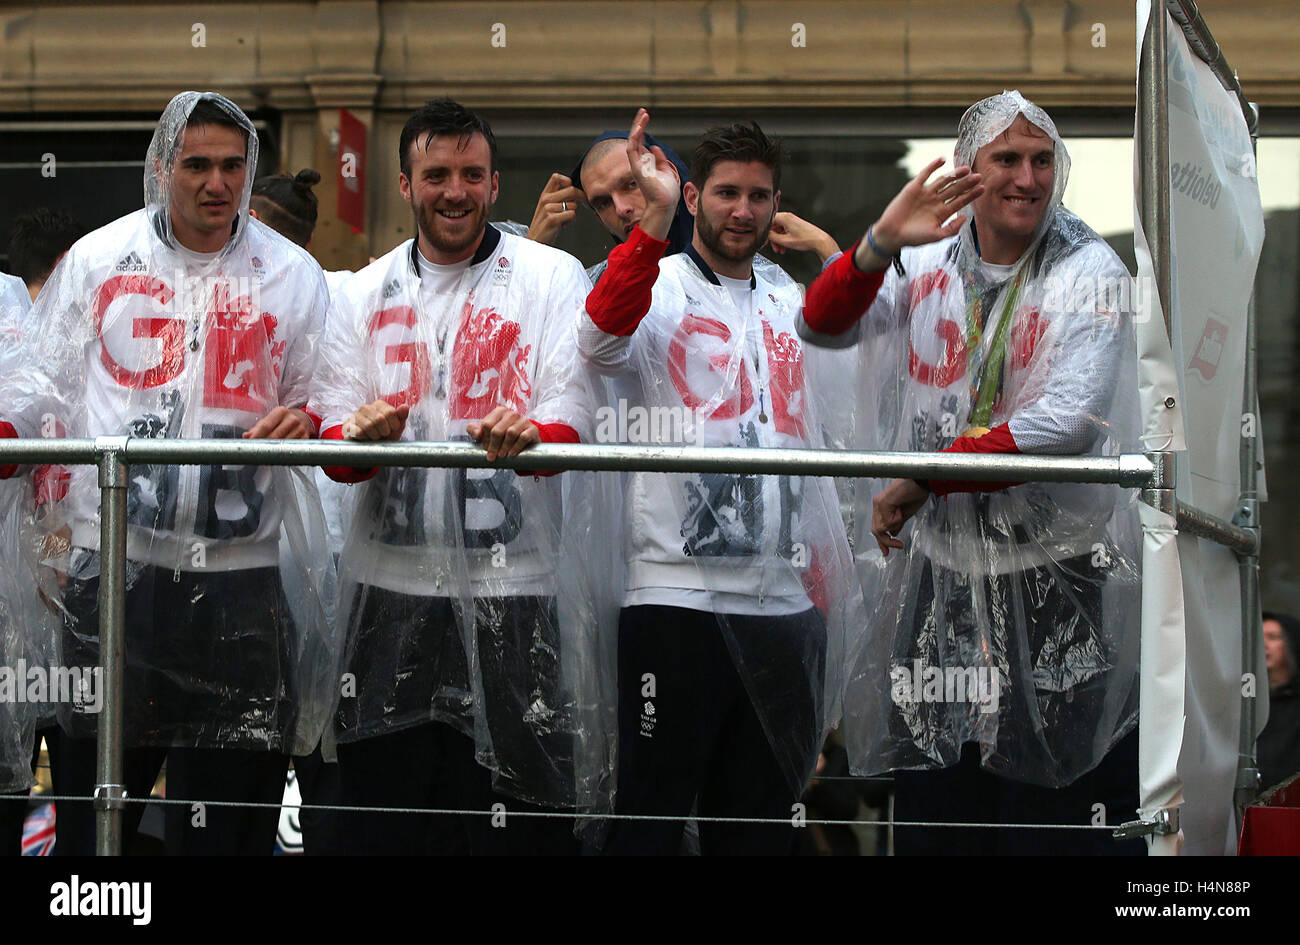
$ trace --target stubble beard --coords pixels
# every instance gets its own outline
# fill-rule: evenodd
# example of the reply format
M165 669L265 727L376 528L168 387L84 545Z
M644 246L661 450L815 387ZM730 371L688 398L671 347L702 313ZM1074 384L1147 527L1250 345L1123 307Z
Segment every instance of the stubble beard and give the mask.
M486 212L483 208L471 207L469 217L477 219L478 225L467 230L467 235L462 238L450 238L438 224L437 211L425 205L413 206L417 227L428 243L440 253L455 254L463 251L473 245L481 238L486 226Z
M764 227L754 231L754 240L746 246L738 250L728 249L721 241L722 230L714 229L706 214L697 213L695 223L695 228L705 246L718 257L737 263L751 260L767 239L771 226L771 217Z

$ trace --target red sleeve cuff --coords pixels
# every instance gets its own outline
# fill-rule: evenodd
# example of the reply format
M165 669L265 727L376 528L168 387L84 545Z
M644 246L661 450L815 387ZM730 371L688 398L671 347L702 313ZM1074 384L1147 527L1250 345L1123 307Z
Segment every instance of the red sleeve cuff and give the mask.
M313 437L320 437L322 418L319 414L314 412L307 406L300 407L312 422L313 426Z
M378 467L373 467L368 470L364 470L343 466L321 466L327 477L337 482L351 484L362 482L374 477L378 471ZM342 431L342 424L326 429L321 435L321 439L339 441L343 440Z
M543 424L531 421L538 430L542 443L580 443L580 437L576 430L566 424L560 423ZM517 475L532 475L540 477L553 476L562 470L545 470L539 471L517 470Z
M808 327L821 334L838 335L852 328L873 302L885 278L886 270L865 273L857 268L854 259L858 243L853 246L821 273L809 288L804 305L803 318Z
M593 322L604 332L621 337L633 334L650 307L653 286L659 272L658 264L668 246L668 241L655 239L636 226L626 242L614 248L609 255L607 268L587 298L586 309Z
M1009 429L1009 424L1005 423L991 429L989 433L979 437L962 436L942 452L997 454L1021 454ZM988 492L999 491L1021 483L1015 482L966 481L931 481L929 485L932 492L940 496L961 492Z
M15 428L8 422L0 421L0 438L18 438ZM8 479L15 475L19 467L17 464L0 466L0 479Z

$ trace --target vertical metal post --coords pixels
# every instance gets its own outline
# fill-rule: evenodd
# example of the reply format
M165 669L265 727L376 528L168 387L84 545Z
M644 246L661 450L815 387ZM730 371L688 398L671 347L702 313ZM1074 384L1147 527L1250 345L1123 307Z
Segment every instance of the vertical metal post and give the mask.
M1142 224L1150 251L1158 296L1163 312L1167 336L1170 332L1172 312L1170 237L1170 176L1166 36L1166 12L1163 0L1152 0L1151 16L1141 49L1141 76L1138 99L1142 183L1140 196Z
M97 731L96 785L94 791L94 805L96 812L96 855L115 856L122 853L122 822L126 796L123 773L124 660L127 469L123 459L127 437L100 437L96 440L101 498L100 575L98 592L100 660L104 698Z
M1242 634L1241 646L1243 679L1257 664L1261 622L1259 575L1258 571L1260 530L1258 515L1258 445L1261 432L1257 410L1257 346L1255 297L1253 291L1247 307L1245 361L1243 379L1243 414L1253 416L1248 437L1244 428L1240 443L1240 497L1234 523L1255 532L1257 543L1254 553L1238 555L1241 596ZM1242 686L1238 760L1234 797L1238 829L1244 816L1245 807L1258 793L1260 777L1255 758L1255 732L1257 721L1257 688L1268 684L1266 680L1258 680L1248 696L1246 685ZM1258 110L1252 103L1255 118L1250 127L1253 148L1257 153Z
M1140 498L1146 504L1173 517L1177 517L1177 505L1175 488L1176 482L1176 454L1170 451L1147 452L1147 457L1152 463L1154 468L1148 486L1141 489Z

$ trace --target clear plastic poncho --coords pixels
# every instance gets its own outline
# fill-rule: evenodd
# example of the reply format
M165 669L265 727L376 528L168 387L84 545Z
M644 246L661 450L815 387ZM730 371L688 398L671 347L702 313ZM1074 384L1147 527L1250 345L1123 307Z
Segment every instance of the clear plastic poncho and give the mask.
M17 475L0 483L0 793L23 791L33 784L32 759L35 728L51 715L48 671L53 641L51 616L40 600L41 575L38 566L41 539L34 527L34 501L30 478ZM0 275L0 371L17 370L30 300L22 280ZM6 441L0 438L0 450Z
M635 472L623 474L623 606L650 604L711 612L794 799L802 793L826 735L839 718L846 636L865 626L866 616L833 481L827 478L727 473L677 474ZM821 405L836 398L820 398L794 323L803 303L800 288L780 268L755 262L750 311L739 311L729 291L708 278L686 252L661 259L649 310L630 337L608 334L586 318L578 334L589 369L606 378L598 441L643 445L770 448L824 448L830 440ZM827 378L827 387L839 387L841 378ZM604 632L616 637L617 621Z
M380 467L374 476L352 487L351 521L340 561L340 619L346 638L341 694L334 723L341 744L438 720L474 738L478 762L492 771L495 789L530 802L568 808L607 795L609 733L599 728L609 671L601 671L596 651L597 571L612 552L598 539L602 512L592 498L594 475L570 472L544 477L514 470ZM592 406L577 365L573 326L590 287L578 261L568 254L489 227L478 253L448 292L423 292L410 240L353 276L332 302L314 401L328 437L348 437L348 418L361 407L381 399L396 407L410 406L402 441L468 441L467 427L503 404L539 424L563 424L590 441Z
M845 698L846 739L856 773L944 767L956 763L964 742L978 742L984 768L1024 782L1061 787L1091 769L1137 722L1140 540L1135 491L1107 485L1026 483L1003 489L932 496L901 534L906 548L882 557L870 532L873 497L887 481L858 482L854 545L873 621L851 658ZM995 267L980 262L971 224L956 237L903 252L904 276L891 269L879 294L856 328L861 361L854 439L863 450L941 451L972 426L1008 426L1018 448L1025 454L1108 455L1139 450L1137 375L1127 270L1097 234L1059 205L1070 161L1048 116L1013 92L974 105L962 122L955 163L967 164L1021 113L1055 140L1056 176L1050 206L1026 253L1013 266ZM971 331L976 320L984 324L980 340ZM981 391L988 414L979 417Z
M159 122L145 160L145 206L77 241L55 269L30 313L34 339L20 353L21 370L0 378L0 414L27 437L239 438L276 407L305 407L328 296L319 267L304 251L247 215L257 156L257 131L238 106L216 93L184 92L170 101ZM320 506L308 473L287 467L253 467L234 462L215 466L131 466L127 492L126 745L259 748L305 754L315 746L332 703L337 655L317 594L328 561ZM64 578L59 660L65 667L93 667L99 661L100 494L93 465L67 469L43 525L65 539L70 551L54 563ZM232 235L217 253L201 254L185 248L173 234L175 219L204 221L216 196L180 165L190 134L186 119L200 100L213 104L246 134L243 188L227 198L237 205ZM93 734L97 715L71 704L60 721L75 736ZM235 129L207 124L198 142ZM291 550L282 563L277 547L283 533Z

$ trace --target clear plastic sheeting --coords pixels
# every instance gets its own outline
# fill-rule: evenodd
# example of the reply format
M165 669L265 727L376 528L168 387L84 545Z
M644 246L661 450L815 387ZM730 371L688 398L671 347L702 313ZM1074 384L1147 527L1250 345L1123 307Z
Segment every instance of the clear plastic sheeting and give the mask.
M18 277L0 272L0 320L3 320L6 337L11 337L12 321L24 315L30 307L30 296L24 282Z
M1004 91L998 95L987 97L968 108L959 123L954 153L954 166L973 166L978 151L1008 130L1019 116L1054 139L1054 185L1050 200L1051 208L1061 206L1071 166L1071 159L1051 118L1038 106L1026 99L1017 91ZM1048 210L1034 235L1038 239L1052 224L1053 213ZM969 205L960 212L969 218L973 212Z
M591 498L596 476L577 472L545 477L511 470L383 467L351 489L351 523L341 557L339 618L347 633L342 685L335 723L338 742L351 742L438 720L474 738L478 762L492 771L495 789L528 802L569 807L605 792L607 760L589 770L574 758L609 758L608 733L599 729L601 691L613 668L601 673L594 634L599 603L594 574L614 552L599 539L602 511ZM411 240L356 274L333 300L314 400L327 437L348 437L350 415L377 400L408 409L403 441L468 441L467 427L503 405L543 427L562 425L590 441L593 409L578 366L573 326L590 286L577 260L557 250L488 227L478 253L446 292L423 291ZM341 478L364 478L353 471L330 471Z
M35 727L51 713L53 702L61 693L50 691L48 674L50 633L49 616L40 603L38 587L37 551L31 526L34 507L31 485L24 478L0 483L0 793L26 790L33 782L31 766ZM0 370L14 369L21 346L29 298L21 280L6 276L0 277Z
M277 407L304 408L328 298L319 266L302 250L247 215L257 153L257 132L238 106L216 93L185 92L173 99L160 119L145 161L145 207L79 239L55 269L30 314L33 340L18 353L19 369L0 378L0 414L24 437L240 438ZM319 739L333 694L337 653L318 597L328 560L318 499L308 474L285 467L253 467L234 463L216 466L131 466L127 491L125 739L129 746L230 746L309 753ZM100 497L95 466L78 466L49 473L44 528L65 540L67 553L50 561L60 572L63 618L59 658L64 667L90 667L99 663ZM185 248L205 227L220 234L233 214L233 234L213 253ZM90 735L97 716L73 705L60 721L73 735ZM234 124L186 124L201 101ZM283 533L290 552L282 558L277 547ZM223 183L210 183L219 165Z
M846 635L863 630L867 620L832 480L824 478L726 473L676 474L636 472L624 476L624 605L676 607L711 613L793 798L802 793L826 734L839 719ZM580 344L591 371L605 377L608 441L646 445L771 448L822 448L828 441L795 323L803 299L798 285L773 265L755 262L750 310L739 311L729 291L705 276L686 252L661 259L649 311L630 336L610 335L586 318L579 329ZM636 700L620 696L624 708Z
M851 657L845 698L846 738L855 773L945 767L957 763L963 743L978 742L986 770L1044 786L1064 786L1092 768L1136 723L1140 606L1140 537L1134 492L1109 485L1033 483L931 496L900 535L906 547L883 558L871 534L872 499L887 482L858 482L855 545L866 598L874 611L869 631ZM963 120L957 160L963 164L1021 113L1056 139L1057 173L1051 205L1029 248L1013 266L982 264L970 224L956 237L902 252L906 276L892 270L857 328L861 372L854 438L860 449L898 451L941 451L972 427L1006 425L1021 453L1110 456L1138 450L1137 376L1127 270L1100 237L1058 204L1069 159L1049 120L1014 92L974 107ZM997 381L988 416L975 418L981 381L1002 322L1007 318L1001 366L988 374Z
M29 483L21 481L0 483L0 611L0 792L20 791L32 786L32 757L35 727L50 716L57 699L95 699L101 690L80 687L80 678L60 687L57 677L51 689L49 642L53 640L49 615L44 609L38 592L37 557L31 541L30 517L32 505ZM93 677L86 682L93 685Z

